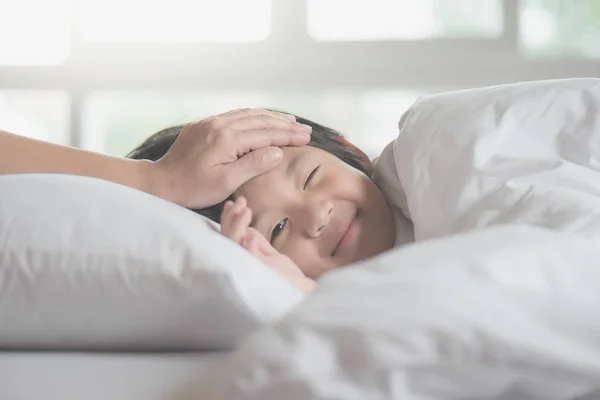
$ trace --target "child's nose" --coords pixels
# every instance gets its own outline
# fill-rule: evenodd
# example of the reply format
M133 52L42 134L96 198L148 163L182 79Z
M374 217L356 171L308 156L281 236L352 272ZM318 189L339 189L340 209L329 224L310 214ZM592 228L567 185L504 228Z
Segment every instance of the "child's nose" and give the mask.
M323 230L330 222L333 211L333 203L326 201L322 201L312 205L312 207L307 207L306 224L307 233L312 237L318 237L322 234Z

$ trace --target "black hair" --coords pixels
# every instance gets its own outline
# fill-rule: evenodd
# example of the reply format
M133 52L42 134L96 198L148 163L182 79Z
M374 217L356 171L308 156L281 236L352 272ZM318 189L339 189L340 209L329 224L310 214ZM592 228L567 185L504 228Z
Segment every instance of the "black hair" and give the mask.
M335 130L301 117L295 116L297 122L311 126L312 130L311 138L308 145L325 151L337 157L344 162L369 176L370 176L370 165L365 163L364 156L360 151L347 142L341 134ZM139 146L130 152L126 157L133 159L142 159L156 161L162 157L169 149L175 141L181 131L185 125L177 125L162 130L154 134L147 139ZM192 210L218 223L220 222L220 217L225 200L221 203L202 209L194 209ZM289 115L294 114L285 113Z

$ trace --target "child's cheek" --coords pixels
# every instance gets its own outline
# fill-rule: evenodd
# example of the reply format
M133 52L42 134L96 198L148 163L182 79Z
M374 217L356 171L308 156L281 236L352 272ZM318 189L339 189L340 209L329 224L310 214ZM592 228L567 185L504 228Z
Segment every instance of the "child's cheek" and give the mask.
M363 174L353 169L350 171L340 168L331 171L319 184L319 185L325 192L326 197L333 201L342 200L356 202L360 202L365 200L369 187L370 180Z

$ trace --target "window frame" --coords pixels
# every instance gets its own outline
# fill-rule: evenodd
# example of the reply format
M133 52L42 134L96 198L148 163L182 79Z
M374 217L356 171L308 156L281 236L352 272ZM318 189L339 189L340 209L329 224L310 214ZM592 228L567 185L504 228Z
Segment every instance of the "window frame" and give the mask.
M600 61L584 59L535 59L524 56L519 50L519 0L503 0L504 35L498 38L436 38L432 39L354 42L319 42L310 37L307 31L306 1L292 0L288 1L274 0L272 4L272 18L271 35L262 42L240 43L111 43L83 42L73 33L70 56L63 64L50 66L0 66L0 89L58 89L67 91L70 98L69 145L78 146L82 143L81 126L82 103L88 93L98 90L203 90L208 89L260 91L306 89L371 89L397 87L410 90L434 90L438 88L462 88L540 79L550 79L571 76L600 76Z

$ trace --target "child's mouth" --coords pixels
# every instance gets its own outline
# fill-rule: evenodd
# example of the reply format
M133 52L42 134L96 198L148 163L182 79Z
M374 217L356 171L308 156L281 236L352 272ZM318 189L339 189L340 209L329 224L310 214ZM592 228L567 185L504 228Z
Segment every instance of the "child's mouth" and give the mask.
M352 241L357 232L357 222L358 210L355 215L351 219L341 235L335 246L331 255L334 256L340 251L347 247Z

